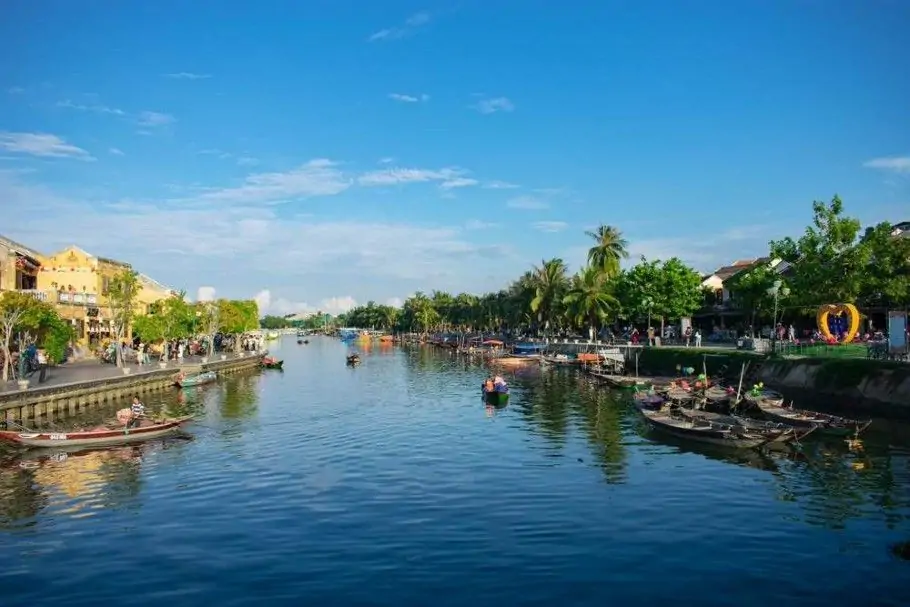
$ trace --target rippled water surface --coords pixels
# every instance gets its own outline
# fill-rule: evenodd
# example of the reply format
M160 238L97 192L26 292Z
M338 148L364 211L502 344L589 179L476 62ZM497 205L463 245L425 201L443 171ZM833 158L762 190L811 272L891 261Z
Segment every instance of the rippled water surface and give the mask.
M363 364L354 370L344 366L345 344L319 337L305 347L288 338L274 348L287 370L228 378L199 390L159 395L146 404L196 412L190 440L175 440L89 453L0 455L0 604L133 605L296 605L696 605L910 605L910 563L892 557L888 545L910 539L910 460L905 427L882 424L866 438L864 453L851 453L842 442L813 443L800 455L734 454L671 441L645 430L629 405L567 371L527 371L511 377L512 403L495 413L484 408L477 391L486 369L458 358L424 349L373 348L363 351Z

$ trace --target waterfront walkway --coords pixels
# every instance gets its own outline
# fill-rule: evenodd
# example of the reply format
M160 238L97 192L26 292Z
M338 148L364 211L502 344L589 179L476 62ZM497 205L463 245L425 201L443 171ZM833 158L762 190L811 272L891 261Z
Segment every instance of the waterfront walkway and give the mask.
M48 367L44 382L38 384L38 372L34 373L28 378L30 382L29 389L59 386L75 383L92 381L122 377L124 373L115 364L103 363L96 359L89 359L80 361L69 362L59 366ZM176 372L185 366L194 366L202 364L201 357L197 356L184 357L183 362L169 361L167 368ZM127 365L131 370L131 376L161 370L156 358L150 364L142 365L131 364ZM16 381L0 382L0 394L20 391ZM227 361L238 357L235 353L227 353ZM210 361L220 361L220 353L217 353Z

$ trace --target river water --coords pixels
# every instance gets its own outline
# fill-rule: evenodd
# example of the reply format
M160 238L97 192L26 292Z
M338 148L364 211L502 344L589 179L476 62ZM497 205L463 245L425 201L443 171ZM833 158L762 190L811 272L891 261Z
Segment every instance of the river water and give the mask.
M285 371L231 377L204 388L156 396L145 404L197 413L189 438L50 458L7 456L0 460L0 603L5 607L61 602L67 605L251 605L262 600L271 605L662 605L910 605L910 563L893 557L888 546L910 539L910 454L907 427L883 424L867 436L863 453L851 453L841 441L808 444L803 455L736 454L668 440L646 429L629 404L568 371L531 370L510 376L513 400L504 410L488 411L479 400L479 385L487 370L455 356L422 348L376 347L362 351L363 365L353 369L344 366L345 345L331 338L313 338L307 347L288 337L272 349L285 360Z

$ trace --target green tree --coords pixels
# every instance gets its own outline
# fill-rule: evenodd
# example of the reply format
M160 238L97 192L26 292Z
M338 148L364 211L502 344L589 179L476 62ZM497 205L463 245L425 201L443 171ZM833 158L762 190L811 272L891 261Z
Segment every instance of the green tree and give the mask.
M622 274L617 286L620 301L623 309L630 318L639 320L645 318L659 317L661 322L661 335L666 321L679 319L690 315L700 308L704 299L700 274L675 257L663 262L658 260L648 261L643 257L640 263Z
M261 318L259 322L262 329L271 330L281 329L290 326L290 322L286 318L272 315L266 315L265 317Z
M762 317L772 315L774 304L774 297L768 293L777 280L782 280L780 274L768 263L764 263L742 271L735 275L725 283L731 294L733 305L744 313L750 320L750 326L755 327L756 320Z
M59 362L63 359L67 346L73 337L72 327L66 321L62 320L51 305L37 300L29 294L13 291L6 291L0 297L0 327L2 342L3 365L2 374L3 381L8 381L11 368L11 349L14 336L19 335L20 346L34 338L38 345L46 350L50 361Z
M259 324L259 314L258 305L255 300L223 300L218 300L218 328L221 333L233 335L234 351L239 353L241 346L241 341L240 337L243 333L257 329Z
M620 261L628 258L628 243L622 236L621 231L612 226L601 224L593 231L588 231L584 233L594 240L595 244L588 250L588 263L610 277L616 277L620 272Z
M884 222L867 229L859 244L862 250L861 257L865 259L867 266L862 274L861 295L861 302L868 306L890 308L907 307L910 303L910 238L894 236L892 224Z
M588 339L593 340L599 328L607 318L609 314L618 308L619 302L611 292L613 285L601 268L589 265L582 269L579 273L572 277L571 283L563 299L569 318L574 326L587 328Z
M862 292L869 259L868 248L858 246L857 238L862 226L857 219L844 216L844 204L836 194L828 204L818 201L813 202L813 222L798 240L787 237L770 243L772 256L787 262L792 268L788 273L788 280L794 305L813 308L827 303L854 303Z
M402 312L400 316L400 324L407 330L417 330L425 335L434 327L438 325L439 319L439 315L431 299L426 296L423 292L418 291L404 302Z
M539 326L543 327L545 335L549 332L550 328L555 324L562 311L562 304L568 285L567 267L563 260L558 258L542 261L540 266L534 268L532 282L534 296L530 302L530 311L535 314Z
M122 342L130 330L136 314L136 308L139 293L142 289L142 285L138 278L138 273L130 269L124 269L110 281L108 293L108 303L115 340L117 366L123 368Z

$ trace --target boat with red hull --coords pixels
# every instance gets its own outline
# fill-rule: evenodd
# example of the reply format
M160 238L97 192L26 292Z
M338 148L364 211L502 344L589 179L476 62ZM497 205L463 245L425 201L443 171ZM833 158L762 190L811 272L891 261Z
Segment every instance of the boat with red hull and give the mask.
M0 440L28 447L106 446L133 443L158 438L179 432L181 425L189 421L192 417L170 419L144 426L129 428L124 427L102 428L84 431L66 432L34 432L0 431Z

